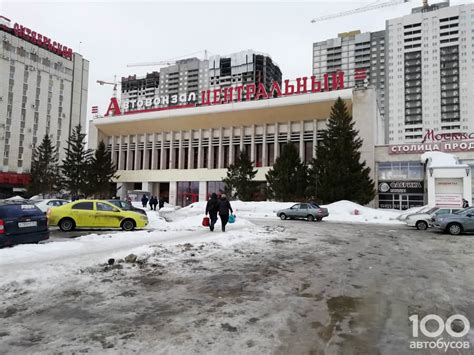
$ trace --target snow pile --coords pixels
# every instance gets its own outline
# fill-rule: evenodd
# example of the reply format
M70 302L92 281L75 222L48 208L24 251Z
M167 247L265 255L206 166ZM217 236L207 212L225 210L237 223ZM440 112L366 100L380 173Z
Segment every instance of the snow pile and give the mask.
M328 209L330 215L323 220L336 222L390 224L396 224L400 223L397 219L401 212L396 210L376 209L364 206L348 201L340 201L327 205L320 206ZM238 218L270 218L274 219L278 218L276 214L278 210L290 208L296 202L253 202L231 201L231 205L233 209L238 221L243 221ZM206 202L197 202L186 207L170 212L160 211L160 215L166 219L172 221L185 221L191 224L200 222L205 214Z
M394 210L378 209L362 206L353 202L342 200L328 205L322 206L328 209L329 215L325 220L337 222L346 222L384 224L402 224L397 219L401 212Z
M428 159L428 167L469 167L465 164L460 164L457 157L451 154L440 152L435 151L433 152L426 152L421 155L420 162L425 163Z
M6 200L17 201L24 200L24 198L20 196L17 195L12 197L6 199Z

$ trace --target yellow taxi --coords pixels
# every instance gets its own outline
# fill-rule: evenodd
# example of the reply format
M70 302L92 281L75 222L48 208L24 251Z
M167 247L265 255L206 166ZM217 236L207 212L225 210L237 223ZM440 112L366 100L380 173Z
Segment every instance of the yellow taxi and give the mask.
M136 228L143 228L148 224L148 220L147 216L131 211L126 211L106 201L100 200L79 200L60 206L51 208L47 212L48 222L50 226L58 226L63 231L70 231L76 228L120 228L126 231L130 231Z

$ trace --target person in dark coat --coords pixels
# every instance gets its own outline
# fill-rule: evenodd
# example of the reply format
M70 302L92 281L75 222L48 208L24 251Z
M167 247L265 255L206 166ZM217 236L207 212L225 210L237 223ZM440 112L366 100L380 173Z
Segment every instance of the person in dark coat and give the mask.
M465 208L469 207L469 204L467 200L463 198L462 201L462 207Z
M225 232L225 227L228 222L229 217L230 213L233 213L233 210L225 194L222 194L219 203L219 215L221 220L222 226L222 231Z
M165 201L164 200L162 197L159 197L159 209L163 208L164 206Z
M150 206L150 210L153 210L154 202L154 196L150 196L149 204Z
M153 210L157 211L156 210L156 208L158 204L158 200L157 196L153 196Z
M206 207L206 217L209 213L210 223L210 231L214 231L214 226L217 220L217 214L219 210L219 201L216 193L212 193L211 197L208 201Z
M144 194L141 200L143 208L146 208L147 202L148 204L148 199L146 195Z

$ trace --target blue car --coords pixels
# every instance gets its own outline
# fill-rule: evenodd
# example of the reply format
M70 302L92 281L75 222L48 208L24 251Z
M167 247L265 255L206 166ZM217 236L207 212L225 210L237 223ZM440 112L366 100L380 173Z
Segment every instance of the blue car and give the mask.
M8 201L0 201L0 247L8 246L17 244L32 243L36 243L49 238L49 232L47 218L42 210L34 205L26 202Z

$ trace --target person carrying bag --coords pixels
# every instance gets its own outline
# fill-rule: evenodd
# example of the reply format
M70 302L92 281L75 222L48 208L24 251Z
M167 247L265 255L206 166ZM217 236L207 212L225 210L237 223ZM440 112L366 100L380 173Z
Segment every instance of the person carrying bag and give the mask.
M219 201L216 193L212 193L211 197L207 203L206 208L206 213L205 211L206 217L209 213L209 221L206 222L203 218L203 225L208 224L209 228L210 226L210 231L214 231L214 226L217 220L217 214L219 210Z

